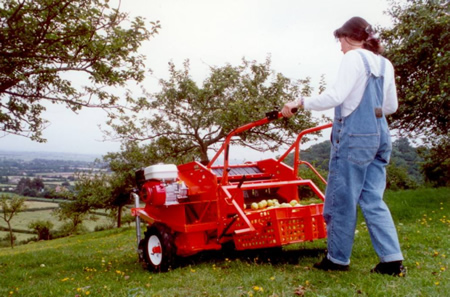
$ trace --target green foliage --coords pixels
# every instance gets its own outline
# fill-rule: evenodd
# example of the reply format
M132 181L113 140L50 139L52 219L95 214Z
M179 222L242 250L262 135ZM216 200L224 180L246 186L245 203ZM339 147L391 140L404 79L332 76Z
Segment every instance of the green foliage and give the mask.
M10 197L10 196L2 194L1 196L0 194L0 205L2 212L1 216L3 220L7 223L10 235L10 240L11 248L15 247L14 246L14 238L11 223L12 218L16 215L21 211L26 208L25 203L25 199L22 198L17 196Z
M75 193L72 201L62 204L60 208L57 212L59 218L63 220L68 218L72 218L72 225L75 227L91 214L94 210L101 209L106 209L112 217L117 217L117 227L121 226L122 207L129 202L130 193L135 184L131 171L119 170L109 174L79 174L74 188ZM115 154L111 152L110 156Z
M60 204L60 207L55 212L55 213L61 221L68 221L65 225L64 230L69 234L77 233L82 226L83 220L88 219L89 215L96 209L100 209L110 205L111 191L107 175L101 174L92 174L80 173L77 178L74 188L75 193L72 200Z
M108 163L113 173L110 178L114 180L113 187L116 193L122 192L129 194L132 189L137 187L135 179L135 170L160 162L172 163L176 163L177 158L165 158L166 154L158 150L152 145L143 145L141 146L133 142L123 143L121 152L113 153L109 153L104 156L103 160Z
M424 162L422 165L422 170L424 174L426 181L433 186L450 186L450 138L442 138L436 145L429 150L423 150L421 151L424 158Z
M399 138L392 143L393 148L390 163L387 167L387 188L392 190L407 189L413 189L424 183L424 178L422 173L421 164L425 161L421 155L428 151L425 147L413 148L407 138ZM300 159L308 162L316 168L322 176L326 178L329 164L330 144L329 140L313 145L307 149L301 150ZM300 172L302 178L310 178L314 181L316 185L320 185L321 183L310 170L301 167ZM285 163L291 166L293 165L293 154L291 154L285 159ZM430 168L435 168L438 164L430 165Z
M13 233L12 238L10 233L8 233L2 238L0 238L0 247L9 247L11 246L11 242L17 242L17 238Z
M119 105L119 97L114 87L122 87L129 81L141 82L144 77L144 57L137 52L142 43L158 32L159 22L151 23L151 30L146 29L145 19L138 17L131 20L127 14L109 6L109 0L3 0L0 6L0 88L0 129L6 133L22 135L43 143L42 132L47 122L42 116L46 103L63 104L74 112L84 107L93 107L106 109L117 108L123 112L124 106ZM127 101L136 103L127 92Z
M392 190L396 191L402 189L413 189L418 187L418 184L412 179L410 175L408 175L407 171L404 167L400 167L396 165L391 163L386 168L387 179L386 184L386 188Z
M135 223L136 219L137 218L133 216L129 213L125 215L122 218L122 222L123 224L127 224L129 226Z
M313 145L309 148L301 151L300 155L300 159L308 162L314 165L314 167L319 168L323 170L328 171L329 165L329 160L331 145L330 141L326 141Z
M54 226L52 222L48 220L38 220L31 222L28 226L28 227L36 232L38 236L38 240L47 240L51 239L50 234L51 236L51 230Z
M271 61L268 57L264 63L243 60L240 66L211 67L211 72L200 88L190 76L189 62L185 62L183 70L178 70L173 63L169 63L170 79L160 81L163 90L149 97L139 114L128 116L118 116L117 121L108 122L115 132L109 135L123 139L124 143L147 140L148 150L157 159L183 161L197 159L208 162L208 150L216 146L229 132L240 126L264 117L266 112L271 111L276 107L280 107L287 101L297 98L300 93L307 95L311 92L308 79L294 82L271 69ZM234 143L260 150L274 150L281 144L290 142L298 131L318 124L312 118L310 112L302 111L302 114L290 120L279 120L243 133L233 140Z
M386 202L390 208L396 223L408 273L405 278L391 277L368 272L378 261L371 244L368 230L361 217L357 224L350 271L344 272L325 272L310 268L325 254L326 240L322 240L284 247L282 251L264 256L263 252L238 252L212 251L185 258L180 266L166 273L148 273L137 260L135 228L123 228L19 246L13 251L9 249L0 249L0 296L9 296L188 296L376 296L447 296L450 289L448 280L450 239L448 235L449 221L448 215L450 188L386 192Z
M394 166L402 168L409 177L412 183L423 184L424 180L421 170L421 165L424 161L419 152L425 148L411 146L410 141L406 137L401 137L397 139L392 143L392 150L390 164Z
M301 165L300 167L299 174L302 179L310 179L324 194L326 186L318 176L310 169L305 165ZM317 197L317 195L308 187L299 187L299 195L301 198L310 198ZM326 181L328 174L328 172L327 171L320 168L315 168L319 173Z
M450 137L448 128L450 124L449 116L450 104L450 27L449 1L444 0L416 0L400 1L394 0L388 12L394 23L393 28L382 29L382 37L386 43L386 56L393 62L396 72L396 81L399 98L399 110L391 116L392 127L403 130L415 135L423 135L425 144L433 144L430 154L425 154L426 158L423 170L426 180L433 185L448 185L448 166L450 162L448 151L448 145Z
M40 196L39 195L39 193L43 192L44 188L44 183L42 179L38 177L32 179L28 178L21 178L18 183L16 187L16 193L23 196L34 197Z
M450 25L449 2L445 0L409 0L405 1L393 0L388 11L393 21L392 28L383 29L381 35L386 44L386 55L392 62L396 71L396 81L399 98L399 110L391 116L393 127L419 134L424 134L427 139L441 135L448 135L450 102L449 86L450 82Z

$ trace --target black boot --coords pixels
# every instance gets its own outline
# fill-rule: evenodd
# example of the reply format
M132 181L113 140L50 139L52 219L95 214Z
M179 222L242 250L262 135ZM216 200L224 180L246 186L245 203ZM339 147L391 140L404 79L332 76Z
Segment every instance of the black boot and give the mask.
M389 275L396 276L406 276L406 268L402 265L402 261L394 261L390 262L380 262L380 263L376 265L376 267L371 270L372 273L376 273Z
M349 265L342 265L334 263L331 261L326 257L324 257L322 261L313 265L313 267L319 269L327 271L348 271L349 269Z

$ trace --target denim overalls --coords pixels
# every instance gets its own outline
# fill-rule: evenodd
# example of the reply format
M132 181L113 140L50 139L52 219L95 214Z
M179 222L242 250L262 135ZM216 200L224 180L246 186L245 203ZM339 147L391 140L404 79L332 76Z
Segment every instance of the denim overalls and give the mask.
M374 248L379 257L381 262L386 262L403 260L395 227L389 210L383 199L386 182L386 173L385 168L389 161L392 148L387 122L382 112L385 59L381 58L381 70L379 78L371 72L367 59L362 52L358 51L362 57L368 78L366 89L359 105L348 117L341 117L341 106L335 107L335 114L331 137L331 150L328 183L326 190L326 197L323 215L327 224L328 248L328 259L337 264L344 265L349 265L355 232L357 216L357 205L359 205L365 218Z

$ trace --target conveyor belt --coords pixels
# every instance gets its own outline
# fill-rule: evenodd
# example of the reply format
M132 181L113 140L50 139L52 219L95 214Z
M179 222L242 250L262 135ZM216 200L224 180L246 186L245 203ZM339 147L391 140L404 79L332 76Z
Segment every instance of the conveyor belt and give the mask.
M235 176L250 175L260 174L264 173L260 171L258 167L254 166L255 167L233 167L228 174L228 176ZM223 168L213 168L212 171L216 176L221 177L222 177L223 173Z

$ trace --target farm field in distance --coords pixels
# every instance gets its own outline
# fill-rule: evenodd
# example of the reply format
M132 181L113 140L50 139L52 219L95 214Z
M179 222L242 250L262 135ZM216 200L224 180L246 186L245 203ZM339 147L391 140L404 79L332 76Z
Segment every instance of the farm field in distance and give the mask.
M11 221L14 232L16 238L16 242L26 241L37 236L32 234L28 227L31 222L39 220L42 221L50 221L53 225L52 230L58 230L65 222L59 220L52 212L58 208L60 202L72 192L77 178L77 174L81 172L86 174L97 173L107 173L109 168L106 163L96 161L100 157L93 155L83 155L59 153L37 152L10 152L0 151L0 194L10 196L19 195L26 198L26 210L16 215ZM96 227L101 226L112 225L111 219L101 213L90 216L90 219L83 222L83 226L89 231L93 231ZM38 179L42 182L43 187L34 193L22 194L18 191L18 184L22 181L27 180L32 181ZM3 239L10 234L4 229L8 226L4 220L0 220L0 239Z
M52 230L57 230L65 223L59 220L53 213L54 209L58 208L59 204L52 202L30 201L25 202L27 209L24 211L19 213L12 219L12 225L14 230L29 230L31 233L14 232L14 236L16 236L18 242L29 240L31 238L36 237L36 234L32 234L28 227L31 222L39 220L42 221L48 221L52 222L53 226ZM108 217L99 213L91 215L89 220L83 221L83 226L89 231L94 231L96 226L104 226L113 224L112 220ZM0 238L3 238L10 233L6 231L0 231ZM0 227L7 228L6 222L0 219Z

